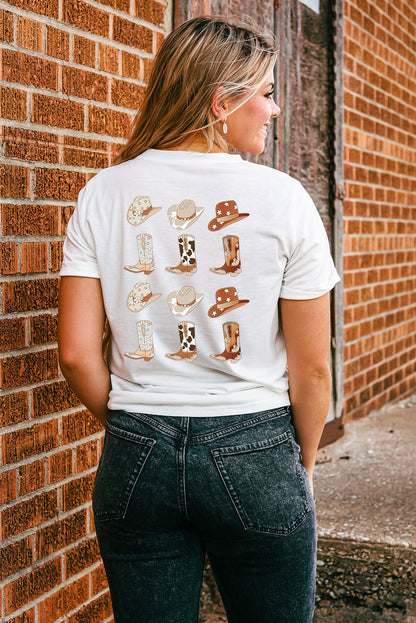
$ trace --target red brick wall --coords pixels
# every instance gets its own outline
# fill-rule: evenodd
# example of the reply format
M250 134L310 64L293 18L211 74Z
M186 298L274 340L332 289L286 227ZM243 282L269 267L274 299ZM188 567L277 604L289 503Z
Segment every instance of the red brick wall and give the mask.
M416 58L415 53L416 31L416 7L412 0L345 0L344 45L344 70L345 102L344 129L346 197L345 201L344 276L345 300L345 411L347 417L359 417L380 406L407 393L416 386L416 172Z
M59 372L56 343L57 296L62 240L79 190L97 170L110 164L112 155L128 134L134 112L139 106L152 58L170 25L170 3L166 0L9 0L5 9L0 9L2 41L1 107L2 131L0 260L2 273L0 321L0 473L0 536L2 544L0 567L0 620L5 622L50 623L57 620L99 622L111 618L111 606L95 540L90 498L102 441L101 431L71 393Z

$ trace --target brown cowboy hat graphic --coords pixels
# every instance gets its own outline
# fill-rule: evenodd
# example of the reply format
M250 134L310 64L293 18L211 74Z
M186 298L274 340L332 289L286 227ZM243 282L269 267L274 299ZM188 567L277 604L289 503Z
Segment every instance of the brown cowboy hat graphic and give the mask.
M248 303L249 303L249 300L240 300L237 293L236 288L232 287L228 287L217 290L216 295L216 304L211 307L208 312L209 317L213 318L218 317L224 314Z
M217 231L229 225L237 222L249 216L249 213L240 214L237 206L236 201L230 200L228 201L221 202L216 205L216 217L209 222L208 227L209 231Z

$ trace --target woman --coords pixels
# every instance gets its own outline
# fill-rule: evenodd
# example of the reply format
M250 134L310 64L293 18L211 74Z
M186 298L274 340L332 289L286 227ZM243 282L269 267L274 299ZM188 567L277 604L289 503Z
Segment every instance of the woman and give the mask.
M93 497L97 535L109 583L116 623L185 623L196 622L204 559L208 554L230 623L310 622L313 616L316 538L312 483L313 466L330 399L329 345L330 339L329 292L338 280L322 223L312 201L298 182L278 171L247 162L229 151L234 149L257 154L263 152L266 135L280 111L273 99L274 44L266 37L214 18L193 18L170 34L157 55L142 110L117 165L96 175L82 191L68 230L61 276L59 332L61 368L78 396L107 430ZM106 318L110 329L109 370L102 354L101 343Z

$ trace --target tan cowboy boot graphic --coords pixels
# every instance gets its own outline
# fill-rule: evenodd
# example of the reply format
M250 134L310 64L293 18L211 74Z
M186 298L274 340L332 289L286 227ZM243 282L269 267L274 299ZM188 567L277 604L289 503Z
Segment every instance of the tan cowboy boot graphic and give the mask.
M223 330L225 349L222 354L214 355L210 355L213 359L225 361L229 361L231 363L235 363L241 359L240 332L238 323L232 322L227 322L223 324Z
M197 270L196 256L195 245L195 237L187 234L183 234L178 237L179 250L181 261L176 267L166 267L166 270L176 274L193 275Z
M124 266L124 269L136 273L142 272L146 275L151 273L154 269L153 248L153 244L152 235L145 233L136 236L136 240L139 260L136 265L128 265Z
M229 235L223 237L223 245L225 260L225 262L222 267L216 268L210 268L211 271L217 274L228 274L232 276L236 276L241 273L240 245L238 236Z
M180 343L180 350L175 353L167 353L166 357L174 360L191 362L195 360L197 356L197 351L195 335L195 323L188 321L183 321L178 324Z
M145 320L141 320L136 323L137 336L139 345L139 348L133 352L125 353L125 356L134 359L143 359L147 361L151 360L154 356L153 335L152 322Z

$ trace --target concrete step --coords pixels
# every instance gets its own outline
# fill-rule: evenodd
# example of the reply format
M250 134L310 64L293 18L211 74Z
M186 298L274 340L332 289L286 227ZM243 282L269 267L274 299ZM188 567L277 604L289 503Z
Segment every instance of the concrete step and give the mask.
M333 444L319 451L315 473L315 490L318 524L318 569L315 623L416 623L416 395L394 405L389 405L361 420L347 423L344 437ZM205 578L201 599L200 623L222 623L227 621L215 584L208 568Z

